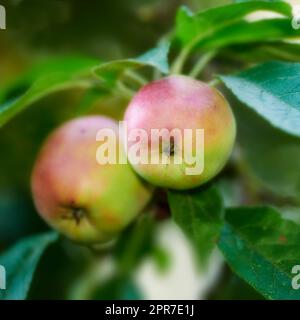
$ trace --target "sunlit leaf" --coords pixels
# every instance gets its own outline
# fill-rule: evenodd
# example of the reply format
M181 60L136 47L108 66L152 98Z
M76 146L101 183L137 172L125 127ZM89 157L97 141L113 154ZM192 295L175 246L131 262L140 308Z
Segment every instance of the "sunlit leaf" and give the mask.
M244 103L258 113L267 120L274 126L289 133L300 137L300 74L300 63L290 63L270 62L240 73L236 75L222 76L221 78L229 89Z
M102 64L94 68L94 72L96 76L100 78L106 85L110 86L114 86L116 82L122 75L126 70L139 68L141 67L150 66L156 69L164 74L168 73L169 69L168 59L169 47L169 43L164 42L156 48L150 50L137 58L133 58L113 61Z
M227 222L223 228L221 237L219 242L219 246L231 268L242 278L251 285L259 292L267 298L272 299L300 299L300 290L295 290L292 286L292 281L295 276L292 272L293 266L299 264L300 258L300 226L290 221L282 219L279 213L271 208L264 207L262 208L239 208L226 211L226 218Z
M68 57L55 60L50 60L49 63L43 64L35 67L17 81L13 85L9 86L0 92L0 127L2 126L30 105L52 93L72 88L81 87L85 88L90 86L91 68L98 63L96 60L84 58L73 58Z

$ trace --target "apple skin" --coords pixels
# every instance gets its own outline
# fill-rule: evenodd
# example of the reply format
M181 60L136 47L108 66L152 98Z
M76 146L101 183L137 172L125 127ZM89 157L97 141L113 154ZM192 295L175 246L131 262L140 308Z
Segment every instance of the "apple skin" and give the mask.
M135 171L147 181L157 186L181 190L193 188L202 185L217 175L225 165L232 151L236 135L236 122L229 104L220 92L204 83L186 76L177 75L164 78L146 85L138 91L131 101L125 113L125 119L127 127L127 138L132 130L141 129L145 130L150 138L145 144L141 143L141 150L151 145L151 129L171 129L178 128L182 134L184 129L192 129L194 139L196 129L204 129L204 169L201 174L193 175L187 175L185 169L190 166L186 163L178 164L174 163L166 164L133 164L129 155L129 160ZM135 142L127 140L127 153ZM196 149L196 144L192 141L192 149ZM153 154L160 151L150 150ZM169 142L163 140L162 144ZM176 156L176 145L174 156Z
M145 206L151 197L152 189L134 173L129 164L110 164L100 165L96 160L97 149L101 144L96 138L97 130L105 128L112 129L118 137L118 126L115 121L105 117L95 116L88 116L70 121L64 124L53 132L43 146L38 157L32 173L32 193L37 210L47 223L72 240L82 243L102 243L110 240L131 222Z

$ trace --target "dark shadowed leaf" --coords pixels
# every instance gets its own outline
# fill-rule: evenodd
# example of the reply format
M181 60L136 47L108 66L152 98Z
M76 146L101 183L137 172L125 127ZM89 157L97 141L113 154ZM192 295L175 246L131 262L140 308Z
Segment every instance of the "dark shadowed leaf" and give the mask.
M292 198L296 200L300 198L300 139L274 127L251 109L241 105L237 101L233 104L236 106L235 113L239 127L238 132L238 144L245 170L254 178L254 182L257 188L262 187L282 198Z
M119 276L115 276L105 281L100 287L99 287L94 290L89 298L93 300L139 300L144 298L136 283L130 278L123 278Z
M221 53L223 57L231 59L234 58L234 59L249 63L261 63L272 60L280 60L290 62L296 62L300 61L300 44L295 42L296 43L291 43L279 41L262 41L260 42L247 44L235 45L228 47L224 48Z
M0 290L0 300L22 300L26 299L33 277L35 270L42 255L49 245L56 241L58 238L58 234L53 232L50 232L30 237L20 241L7 251L0 256L0 263L6 270L6 290Z
M200 262L205 265L218 240L222 226L223 220L223 205L222 200L216 188L214 187L207 188L201 188L187 192L168 191L168 198L173 218L177 224L181 227L183 231L195 246L196 251L199 257Z
M140 216L136 222L132 225L122 234L118 240L114 249L114 255L118 263L119 272L122 274L131 274L135 269L142 259L150 253L153 248L153 238L155 225L154 222L154 216L150 213L145 213Z
M270 19L250 22L246 21L240 21L229 25L217 31L212 35L205 37L197 43L196 47L207 49L217 49L239 44L249 44L264 41L265 43L288 39L298 39L300 35L300 31L292 28L290 17L286 19L276 18L274 19Z

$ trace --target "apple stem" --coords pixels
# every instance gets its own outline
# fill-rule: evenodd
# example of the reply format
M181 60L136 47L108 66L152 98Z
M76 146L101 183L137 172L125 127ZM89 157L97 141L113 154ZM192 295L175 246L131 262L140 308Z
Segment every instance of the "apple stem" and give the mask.
M211 80L208 84L209 86L213 87L221 83L221 80L219 78L215 78Z
M192 78L197 78L198 76L203 70L210 61L216 56L217 52L215 51L211 51L204 54L203 54L199 60L197 62L189 74L189 76L194 77Z
M185 46L181 52L180 52L178 56L174 62L172 67L171 68L171 73L174 74L179 74L181 73L184 66L185 62L188 57L190 53L191 47L189 46Z
M145 78L136 72L135 72L132 70L129 69L125 71L124 75L130 79L136 82L137 83L142 86L146 85L148 82Z
M131 100L135 93L135 92L127 87L123 82L119 81L117 83L117 88L121 95L125 97L126 99Z

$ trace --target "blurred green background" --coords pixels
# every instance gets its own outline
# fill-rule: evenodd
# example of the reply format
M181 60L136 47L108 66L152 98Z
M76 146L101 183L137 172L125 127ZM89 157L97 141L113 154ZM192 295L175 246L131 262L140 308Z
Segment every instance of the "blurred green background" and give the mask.
M158 39L171 28L177 7L184 1L133 0L125 1L116 0L104 1L91 0L87 2L82 0L7 0L0 3L5 6L7 13L7 29L0 32L0 86L4 87L33 65L51 58L68 55L73 56L84 55L101 61L134 56L154 46ZM33 107L22 113L9 123L1 130L0 141L1 152L0 163L0 244L2 248L20 237L40 230L43 226L33 209L29 189L30 174L34 159L41 143L47 133L65 119L76 115L76 111L82 100L82 93L77 91L56 94L38 103ZM186 3L196 9L201 8L200 1L192 1ZM109 109L102 101L100 108ZM112 114L118 114L114 109Z
M0 30L0 88L4 88L33 65L57 57L66 56L86 56L101 61L136 56L154 46L161 37L171 29L178 6L184 4L196 11L204 8L229 2L224 0L125 0L42 0L1 0L7 11L7 30ZM30 190L30 176L35 157L45 136L60 123L81 113L89 99L82 90L70 90L49 96L20 114L2 128L0 136L0 252L22 237L48 229L38 216L33 206ZM30 298L57 298L61 299L82 298L141 298L146 296L130 279L110 276L110 272L113 268L113 262L105 258L100 268L98 262L102 257L93 254L87 249L76 246L67 241L62 241L62 244L51 247L41 262L30 293ZM192 266L186 266L186 289L176 282L177 273L173 274L168 283L176 283L168 290L187 292L186 298L255 298L260 297L251 288L236 277L226 268L218 280L210 274L198 275ZM149 288L148 282L155 277L162 286L155 288L157 298L169 293L163 291L168 284L163 282L168 277L163 271L161 278L155 268L162 269L168 264L168 253L186 246L179 261L190 258L192 254L189 247L178 230L166 222L156 231L157 238L161 239L164 249L159 246L153 252L155 267L148 265L136 275L140 285ZM104 113L118 118L125 106L125 101L111 98L93 102L92 113ZM220 266L220 258L216 257L213 261L216 271ZM156 297L148 289L147 297ZM215 290L213 282L218 282L220 286ZM11 92L12 97L19 93ZM206 290L209 281L210 291ZM20 92L26 88L19 87ZM172 241L174 246L168 247Z
M1 0L1 4L5 6L7 13L7 29L0 32L0 84L2 88L10 83L33 65L53 58L67 55L74 56L85 56L102 61L135 56L154 46L161 36L170 30L174 21L175 14L179 5L186 4L194 10L198 10L215 4L223 4L221 0L217 1L143 0L107 0L102 1L92 0L87 1L79 0ZM47 133L59 123L68 118L74 117L84 98L82 92L74 90L53 95L39 102L15 118L1 129L0 142L0 249L22 236L41 230L43 225L35 213L32 204L29 189L30 174L34 159L42 141ZM107 113L116 116L121 112L117 104L122 102L108 101L100 102L96 107L97 112Z

